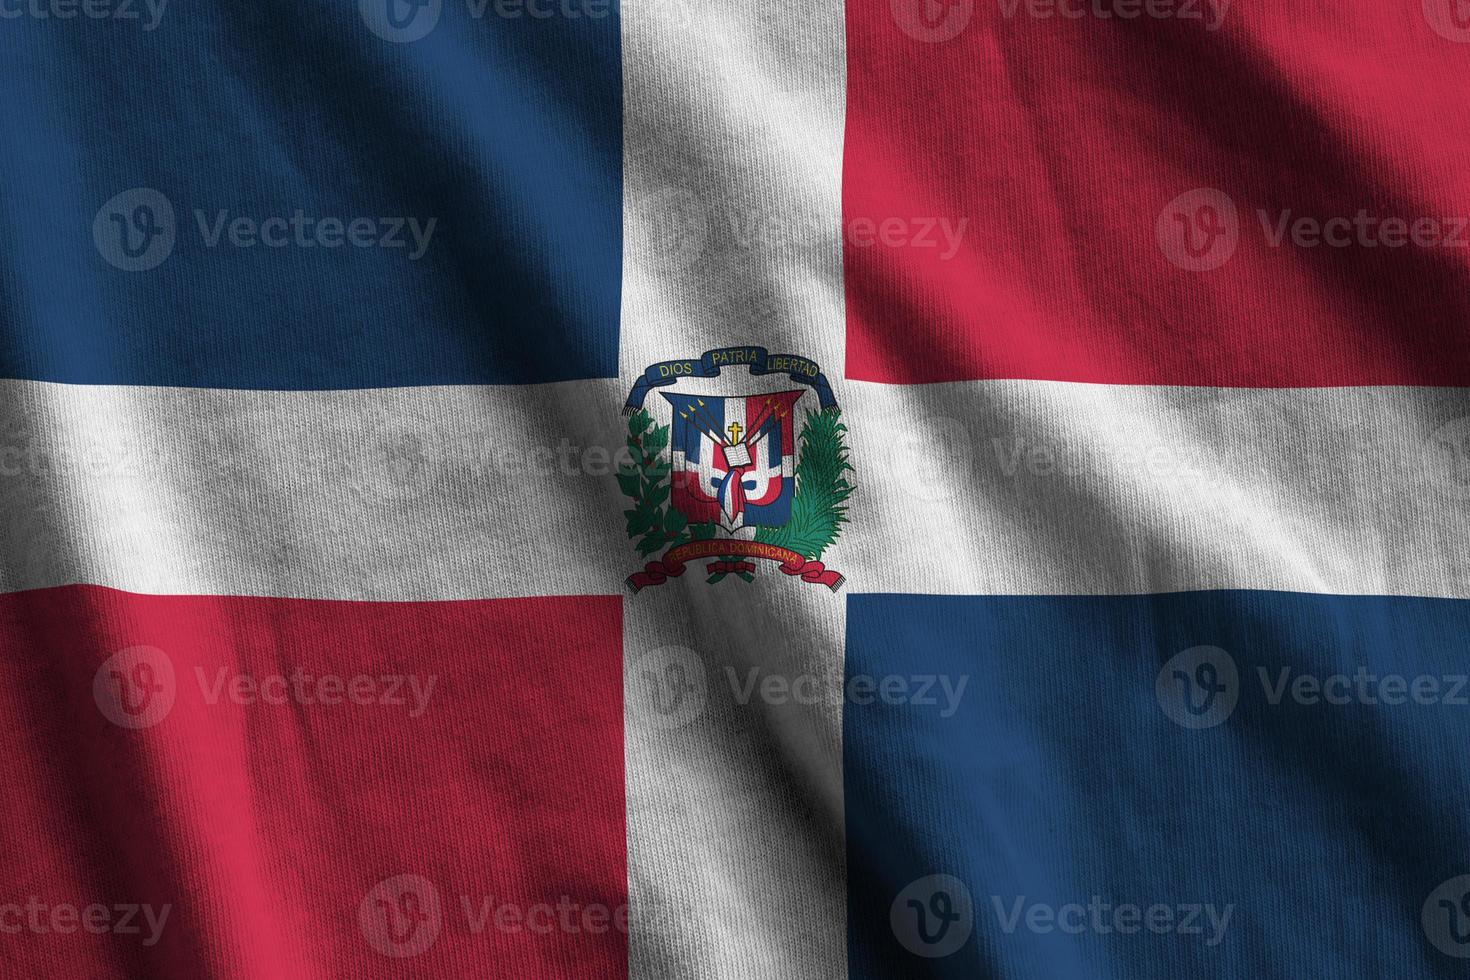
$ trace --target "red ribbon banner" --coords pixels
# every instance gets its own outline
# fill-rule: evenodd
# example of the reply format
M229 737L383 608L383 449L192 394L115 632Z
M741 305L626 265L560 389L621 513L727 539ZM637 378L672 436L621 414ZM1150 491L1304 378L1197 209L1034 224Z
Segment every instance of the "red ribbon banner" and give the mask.
M657 585L684 574L688 562L708 558L744 557L779 561L779 570L789 576L797 576L803 581L826 586L836 593L845 580L841 574L826 568L822 561L810 560L793 550L752 541L729 539L708 539L691 542L672 548L659 560L648 563L642 571L628 577L626 584L634 594L648 586ZM719 567L728 572L735 569L725 567L728 563L720 562Z

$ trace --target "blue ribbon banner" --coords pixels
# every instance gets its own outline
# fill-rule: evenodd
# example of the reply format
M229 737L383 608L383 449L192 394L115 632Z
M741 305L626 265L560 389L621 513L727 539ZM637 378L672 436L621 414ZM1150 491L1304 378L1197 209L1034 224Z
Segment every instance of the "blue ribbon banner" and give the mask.
M804 357L792 355L770 355L762 346L721 347L706 352L698 359L670 360L651 365L634 385L623 411L623 415L630 415L642 408L645 399L653 389L674 384L683 378L712 378L720 376L722 369L728 367L748 367L751 376L783 374L793 381L810 387L818 396L820 407L824 410L837 407L829 384L816 362Z

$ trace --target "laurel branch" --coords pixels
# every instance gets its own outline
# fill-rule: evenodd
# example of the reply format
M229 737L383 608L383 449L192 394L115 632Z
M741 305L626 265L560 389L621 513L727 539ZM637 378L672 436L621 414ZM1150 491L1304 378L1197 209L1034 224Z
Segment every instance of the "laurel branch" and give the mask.
M841 409L833 408L808 412L799 438L803 448L796 469L796 490L789 522L780 528L758 528L756 541L790 549L816 561L838 538L847 519L847 502L854 488L845 475L853 471L845 438L847 430L841 419Z
M714 536L713 525L689 526L683 514L669 506L671 486L670 464L663 452L669 443L670 426L656 425L647 410L640 410L629 416L627 444L632 460L620 467L616 475L620 488L634 505L624 512L629 539L637 539L637 550L645 557L673 545Z

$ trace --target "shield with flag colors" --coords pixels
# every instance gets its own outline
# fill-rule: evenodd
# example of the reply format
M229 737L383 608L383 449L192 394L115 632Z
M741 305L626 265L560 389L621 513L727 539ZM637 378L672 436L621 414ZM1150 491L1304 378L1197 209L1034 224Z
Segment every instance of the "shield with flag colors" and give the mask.
M732 531L744 527L781 527L791 519L795 466L792 413L803 391L787 391L768 394L723 397L667 393L662 396L673 406L671 504L693 524L715 524Z

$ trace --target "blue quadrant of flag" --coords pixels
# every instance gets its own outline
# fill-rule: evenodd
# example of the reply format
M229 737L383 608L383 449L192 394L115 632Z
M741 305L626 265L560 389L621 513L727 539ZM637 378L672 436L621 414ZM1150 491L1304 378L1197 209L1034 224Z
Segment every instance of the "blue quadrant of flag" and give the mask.
M934 977L1096 978L1214 976L1349 976L1377 963L1377 976L1433 975L1417 912L1448 871L1470 869L1458 843L1470 832L1470 778L1463 764L1470 746L1464 675L1470 670L1470 601L1231 591L1119 597L951 597L865 594L849 598L844 756L848 854L850 976L905 977L917 961ZM943 913L957 931L967 905L974 933L949 955L924 962L902 946L906 918L923 916L928 940L940 937ZM952 883L941 897L909 886L943 875L963 883L968 901ZM1205 708L1213 688L1223 697L1214 716L1190 722L1189 708ZM934 678L920 704L919 678Z
M9 188L0 207L0 323L26 325L0 331L0 377L80 383L262 389L344 389L416 385L529 383L616 376L622 252L622 72L617 9L596 18L472 17L473 5L446 4L434 32L408 45L373 38L354 2L305 5L263 2L199 6L154 32L54 18L0 31L0 60L17 67L0 107L0 129L25 137L0 141L0 167Z

